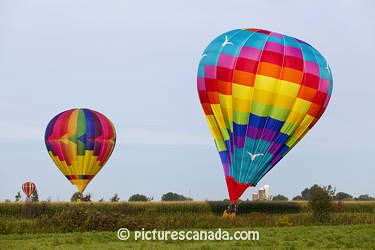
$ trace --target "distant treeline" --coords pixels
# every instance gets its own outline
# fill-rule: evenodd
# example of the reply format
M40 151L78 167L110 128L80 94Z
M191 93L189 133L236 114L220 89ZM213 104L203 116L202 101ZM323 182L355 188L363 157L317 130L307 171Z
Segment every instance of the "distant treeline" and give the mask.
M347 201L351 200L356 201L375 201L375 198L367 194L363 194L356 197L344 192L337 192L336 194L336 189L331 185L326 186L322 186L315 184L310 187L305 188L300 194L292 198L292 201L306 201L310 200L311 193L319 189L324 189L328 194L332 200L341 201ZM189 197L179 194L172 192L167 192L161 196L161 201L192 201L193 199ZM83 194L76 192L71 197L70 201L75 202L75 201L88 202L94 201L91 193ZM130 196L128 201L133 202L142 202L153 201L155 197L150 197L146 195L137 193ZM283 194L278 194L270 197L272 201L287 201L290 199ZM30 201L37 202L39 201L39 197L38 190L35 191L30 198ZM121 197L116 193L107 201L114 202L119 202ZM22 200L21 192L17 192L15 196L15 201L17 202ZM105 198L102 198L97 201L101 202L105 202ZM48 202L52 201L49 197L47 200ZM10 200L8 199L3 202L10 202Z

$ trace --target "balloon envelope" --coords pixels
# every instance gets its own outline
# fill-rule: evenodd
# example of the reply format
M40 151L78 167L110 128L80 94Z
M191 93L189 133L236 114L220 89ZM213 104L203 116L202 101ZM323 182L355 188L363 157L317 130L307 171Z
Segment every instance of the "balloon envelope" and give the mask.
M28 198L34 193L36 189L36 185L32 182L26 182L22 184L22 189L24 193L27 197Z
M273 168L287 153L314 125L324 112L329 101L332 90L332 78L331 71L324 57L310 45L298 39L270 31L255 29L236 29L223 34L212 41L202 55L198 70L197 82L199 97L223 165L230 198L232 202L238 199L248 186L255 186L265 174Z
M115 145L116 135L114 127L110 120L100 113L96 111L88 109L72 109L63 112L54 117L48 124L45 134L45 141L48 152L53 161L60 170L71 183L76 186L79 192L83 192L88 184L101 169L110 157Z

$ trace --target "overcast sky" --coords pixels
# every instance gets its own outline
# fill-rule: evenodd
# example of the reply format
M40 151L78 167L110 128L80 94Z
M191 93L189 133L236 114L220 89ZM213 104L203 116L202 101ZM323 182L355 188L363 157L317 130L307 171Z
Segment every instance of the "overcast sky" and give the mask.
M87 107L102 112L113 121L118 134L117 144L109 162L88 186L85 192L90 192L95 200L104 197L107 201L115 192L125 201L131 194L140 193L159 199L163 193L170 191L192 196L196 200L227 198L227 193L222 167L198 99L196 87L196 72L201 53L212 39L228 30L245 27L262 28L296 37L308 42L321 52L331 65L334 81L334 89L330 103L323 117L310 132L258 185L269 184L273 194L281 193L291 198L300 193L302 189L315 183L335 186L338 190L357 195L365 193L375 195L374 175L375 105L374 59L375 55L375 1L367 1L198 1L97 1L93 0L35 1L1 0L0 5L0 152L1 163L0 200L12 199L25 180L36 182L41 199L68 200L75 189L53 164L47 153L43 139L45 127L53 116L64 110L77 107ZM245 199L255 190L251 188L241 197Z

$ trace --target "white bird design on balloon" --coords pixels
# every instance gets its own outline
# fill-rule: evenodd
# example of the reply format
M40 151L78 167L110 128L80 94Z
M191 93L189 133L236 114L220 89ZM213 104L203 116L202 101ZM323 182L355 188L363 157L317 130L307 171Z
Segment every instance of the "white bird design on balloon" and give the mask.
M260 156L261 156L265 155L263 153L253 154L249 152L247 152L249 155L252 161L256 160L254 159Z
M229 40L227 36L225 36L225 41L223 42L222 47L223 47L229 44L229 45L233 45L233 43L231 42L229 42Z

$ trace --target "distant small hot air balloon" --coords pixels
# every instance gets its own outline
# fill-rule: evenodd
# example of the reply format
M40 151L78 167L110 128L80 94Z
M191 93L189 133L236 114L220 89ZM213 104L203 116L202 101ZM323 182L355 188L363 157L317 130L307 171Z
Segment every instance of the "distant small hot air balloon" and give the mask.
M332 92L332 78L331 71L324 57L310 45L298 39L277 33L264 30L250 28L233 30L223 34L212 41L203 53L199 66L197 82L199 97L223 165L230 199L234 203L249 186L255 186L299 141L314 125L322 115L326 108Z
M78 191L82 193L88 184L102 168L109 158L114 148L116 139L115 129L111 121L102 114L96 111L88 109L72 109L63 112L54 117L49 123L46 129L45 136L45 141L48 152L50 156L56 165L68 180L77 187Z
M36 189L36 185L32 182L26 182L22 184L22 189L24 193L27 197L27 198L31 198L29 197L34 193Z

